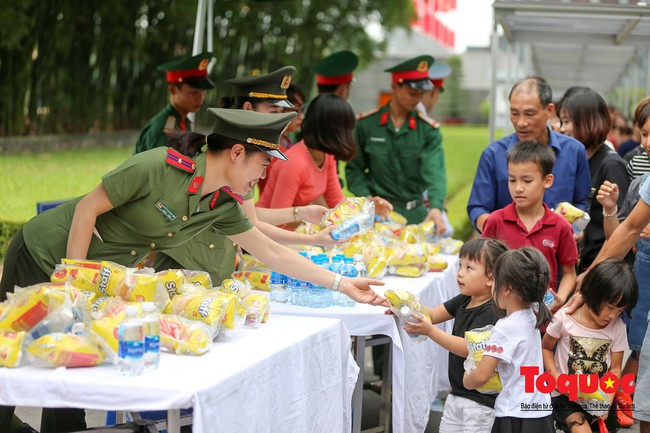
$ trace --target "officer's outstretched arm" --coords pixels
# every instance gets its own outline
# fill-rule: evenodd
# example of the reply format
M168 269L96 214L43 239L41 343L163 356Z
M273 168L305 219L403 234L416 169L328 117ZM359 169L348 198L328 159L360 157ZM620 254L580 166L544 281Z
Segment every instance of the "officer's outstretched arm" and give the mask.
M100 184L83 198L76 206L69 233L66 256L73 259L85 259L87 254L97 217L113 208L113 206L102 184Z

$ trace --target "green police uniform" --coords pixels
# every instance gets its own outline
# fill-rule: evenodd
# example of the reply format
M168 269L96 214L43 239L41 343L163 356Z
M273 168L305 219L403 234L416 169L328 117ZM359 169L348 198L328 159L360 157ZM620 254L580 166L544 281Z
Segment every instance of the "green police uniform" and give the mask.
M164 109L149 120L141 132L135 147L135 154L158 147L168 146L168 140L165 131L180 130L192 131L191 121L188 117L183 118L169 102ZM209 89L214 88L214 84L209 78L207 69L212 53L203 53L191 57L179 59L159 65L156 69L166 72L167 84L187 84L192 87L203 89Z
M235 271L237 245L225 236L219 233L218 228L210 227L201 233L190 243L156 254L153 265L156 270L173 269L178 268L207 271L210 275L214 285L218 285ZM248 101L261 100L283 107L292 108L293 106L286 98L286 91L296 70L291 66L287 66L266 74L253 75L226 81L234 86L234 96ZM253 199L254 194L251 190L243 199Z
M409 113L399 131L396 131L390 117L389 104L361 117L355 130L357 149L356 157L346 165L346 176L349 190L357 196L379 196L386 199L393 204L395 210L405 216L409 223L419 223L425 218L428 212L423 202L423 194L426 190L431 208L437 208L442 210L446 194L446 173L442 137L435 123L430 119L414 110ZM388 70L393 73L393 82L409 84L412 88L427 90L433 88L427 76L428 66L434 59L429 56L420 56Z
M169 145L167 136L164 131L181 130L192 131L191 121L188 117L183 118L173 107L169 102L166 107L160 112L150 119L141 132L135 147L135 153L139 153L148 150L159 147L165 147Z

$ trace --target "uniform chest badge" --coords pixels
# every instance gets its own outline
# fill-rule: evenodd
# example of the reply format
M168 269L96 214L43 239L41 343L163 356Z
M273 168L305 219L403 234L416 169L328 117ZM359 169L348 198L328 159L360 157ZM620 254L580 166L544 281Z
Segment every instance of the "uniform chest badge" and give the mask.
M177 217L176 213L161 199L159 199L157 203L156 201L155 207L170 221L174 221Z

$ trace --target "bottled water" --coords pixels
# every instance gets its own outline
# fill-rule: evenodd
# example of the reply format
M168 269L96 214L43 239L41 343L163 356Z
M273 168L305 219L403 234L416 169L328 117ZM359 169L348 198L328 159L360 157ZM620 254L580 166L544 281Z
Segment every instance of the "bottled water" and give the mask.
M332 292L326 288L318 285L310 283L309 286L309 306L313 308L326 308L332 304ZM314 257L313 262L317 265L326 269L327 268L326 258L320 257Z
M401 319L409 322L418 323L416 319L412 317L413 312L411 308L405 305L400 310L401 315ZM426 340L426 336L419 334L409 334L412 340L417 341L422 341ZM419 313L415 313L416 314L420 315Z
M142 322L144 333L144 365L146 369L153 369L158 368L160 357L160 332L159 315L153 302L142 302L143 315Z
M351 278L355 278L357 275L357 271L353 263L353 258L344 258L344 263L340 270L340 274L344 277ZM335 292L337 299L337 304L344 307L354 307L356 304L356 302L343 293Z
M543 301L546 305L549 309L554 300L554 297L550 289L546 291Z
M286 303L288 299L287 282L287 278L282 274L272 271L271 275L270 294L270 298L272 302Z
M340 255L336 255L332 257L332 262L330 265L330 269L332 272L339 273L343 263L343 259Z
M136 376L141 375L144 369L144 332L141 320L137 317L138 313L138 307L131 305L125 308L126 317L120 325L118 332L118 339L119 343L118 350L118 368L123 375L132 376Z
M366 277L367 275L367 270L365 264L363 260L363 255L361 254L355 254L353 258L354 262L354 265L357 271L357 277Z
M336 240L351 238L353 236L366 231L372 227L374 223L374 215L366 214L358 215L343 222L330 233L331 237Z
M291 304L298 306L309 306L310 303L309 298L308 283L294 278L291 296Z

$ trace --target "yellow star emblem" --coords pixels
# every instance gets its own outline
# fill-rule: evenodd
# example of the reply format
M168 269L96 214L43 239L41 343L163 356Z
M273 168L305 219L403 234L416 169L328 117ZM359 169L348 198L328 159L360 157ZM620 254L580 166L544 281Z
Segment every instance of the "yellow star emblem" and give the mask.
M607 385L606 386L607 389L612 388L613 390L614 386L613 388L614 381L610 378L612 377L607 377L609 378L605 381L603 382Z

